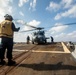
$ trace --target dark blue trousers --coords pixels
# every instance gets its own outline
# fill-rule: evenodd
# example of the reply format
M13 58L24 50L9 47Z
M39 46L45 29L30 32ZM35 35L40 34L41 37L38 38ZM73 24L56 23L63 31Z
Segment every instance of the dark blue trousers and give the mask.
M13 59L12 58L12 54L13 46L13 38L2 37L1 40L0 53L0 59L4 59L5 57L5 52L6 52L6 56L8 59L9 60ZM8 51L6 51L6 50L7 50Z

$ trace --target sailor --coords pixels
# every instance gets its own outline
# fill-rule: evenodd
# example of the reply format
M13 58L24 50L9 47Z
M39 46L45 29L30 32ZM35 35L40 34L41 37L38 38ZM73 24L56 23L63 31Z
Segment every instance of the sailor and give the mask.
M27 44L29 44L30 38L31 37L27 36Z
M7 14L4 16L5 20L4 21L0 23L0 31L1 45L3 47L0 47L0 64L3 65L6 63L4 59L5 53L7 48L6 58L7 56L8 60L8 65L14 65L16 63L13 59L12 61L13 56L12 58L13 43L13 39L14 31L19 31L20 29L20 27L16 28L13 22L12 23L13 17L11 15Z
M54 41L54 39L51 35L51 43L55 42Z

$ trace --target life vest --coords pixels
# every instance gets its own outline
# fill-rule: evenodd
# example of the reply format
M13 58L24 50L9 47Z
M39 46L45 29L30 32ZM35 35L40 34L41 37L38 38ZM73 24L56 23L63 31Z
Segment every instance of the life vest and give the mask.
M12 21L4 20L6 21L3 21L0 25L0 37L4 37L13 38L13 34L12 25Z

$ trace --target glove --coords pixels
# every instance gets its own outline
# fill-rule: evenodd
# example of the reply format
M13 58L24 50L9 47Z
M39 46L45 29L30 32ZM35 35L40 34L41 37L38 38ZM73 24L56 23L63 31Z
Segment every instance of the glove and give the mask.
M20 29L20 27L18 27L18 32Z

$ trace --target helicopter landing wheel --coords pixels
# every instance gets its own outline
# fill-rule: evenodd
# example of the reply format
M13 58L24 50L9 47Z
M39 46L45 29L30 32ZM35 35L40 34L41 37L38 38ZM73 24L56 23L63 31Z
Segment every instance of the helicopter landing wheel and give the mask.
M34 42L32 40L32 44L34 44Z
M47 43L47 41L45 39L45 43Z

